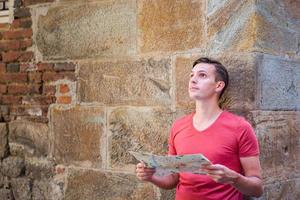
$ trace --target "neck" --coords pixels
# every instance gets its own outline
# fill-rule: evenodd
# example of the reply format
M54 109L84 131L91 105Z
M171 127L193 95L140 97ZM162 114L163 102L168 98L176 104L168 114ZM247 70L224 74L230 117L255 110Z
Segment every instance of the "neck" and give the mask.
M200 120L201 119L203 121L210 120L214 118L219 115L222 111L222 110L219 106L217 101L206 101L200 100L202 101L196 101L196 111L195 116L194 116L196 120Z

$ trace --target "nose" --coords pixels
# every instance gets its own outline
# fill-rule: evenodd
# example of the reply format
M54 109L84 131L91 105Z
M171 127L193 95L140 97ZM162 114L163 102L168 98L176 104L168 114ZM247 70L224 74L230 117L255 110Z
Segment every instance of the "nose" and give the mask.
M190 82L195 84L196 82L195 76L191 76L193 77L190 77Z

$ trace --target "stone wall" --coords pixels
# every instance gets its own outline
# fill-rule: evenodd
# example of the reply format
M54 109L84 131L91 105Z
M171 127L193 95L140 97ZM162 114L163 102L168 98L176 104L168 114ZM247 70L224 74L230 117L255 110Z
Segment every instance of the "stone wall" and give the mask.
M76 200L87 199L170 200L174 198L174 191L161 190L149 184L138 181L134 174L135 160L128 154L128 150L140 150L161 154L166 154L169 129L173 120L193 109L194 105L188 98L187 87L192 61L201 56L208 56L221 60L229 70L231 78L230 86L223 103L226 108L247 118L254 126L260 144L264 183L264 196L258 199L300 199L300 91L300 2L291 0L243 0L107 0L103 1L59 0L14 0L14 21L10 24L0 24L0 160L0 199Z

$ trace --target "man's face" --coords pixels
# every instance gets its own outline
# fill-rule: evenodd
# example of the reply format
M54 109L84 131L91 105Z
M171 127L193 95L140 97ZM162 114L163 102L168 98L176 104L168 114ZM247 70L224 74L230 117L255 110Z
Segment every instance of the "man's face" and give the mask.
M189 95L191 99L195 100L199 100L210 99L213 97L217 97L218 95L219 90L217 86L218 86L218 82L215 81L215 69L214 65L205 63L200 63L196 65L195 65L191 72L190 76L189 85Z

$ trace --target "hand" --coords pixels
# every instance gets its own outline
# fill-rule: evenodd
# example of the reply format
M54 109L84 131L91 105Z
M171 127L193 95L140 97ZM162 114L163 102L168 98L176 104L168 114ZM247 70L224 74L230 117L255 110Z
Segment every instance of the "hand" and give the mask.
M207 173L208 177L209 176L215 181L219 183L223 183L232 184L236 183L240 175L236 172L230 169L223 165L217 164L214 165L212 164L208 165L206 165L202 166L202 170Z
M153 175L155 172L155 168L150 168L146 167L144 163L138 163L136 167L136 175L139 180L144 181L151 181L153 177Z

